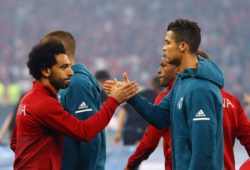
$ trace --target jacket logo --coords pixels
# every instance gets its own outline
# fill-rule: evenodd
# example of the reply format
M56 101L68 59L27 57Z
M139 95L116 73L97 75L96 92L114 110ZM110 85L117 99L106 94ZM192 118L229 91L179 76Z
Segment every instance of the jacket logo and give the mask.
M206 116L206 115L203 111L202 109L200 110L196 113L195 118L193 118L193 121L206 120L210 120L210 118Z
M78 110L89 108L88 107L84 101L79 105Z
M78 108L76 112L75 110L75 114L82 113L83 112L92 111L92 108L89 108L84 101L78 106Z
M26 116L26 105L21 105L23 104L19 105L17 113L21 115L24 114L22 115Z
M235 108L235 107L231 101L227 98L223 98L223 107L226 108L231 108L229 107L234 108Z
M183 102L183 98L182 96L178 102L178 109L181 109L182 107Z

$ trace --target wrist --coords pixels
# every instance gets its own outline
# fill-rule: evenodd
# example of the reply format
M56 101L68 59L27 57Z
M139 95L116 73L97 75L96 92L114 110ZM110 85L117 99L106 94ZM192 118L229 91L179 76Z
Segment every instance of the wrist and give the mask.
M107 100L111 100L113 104L114 103L116 105L120 105L120 103L117 99L112 96L109 96Z

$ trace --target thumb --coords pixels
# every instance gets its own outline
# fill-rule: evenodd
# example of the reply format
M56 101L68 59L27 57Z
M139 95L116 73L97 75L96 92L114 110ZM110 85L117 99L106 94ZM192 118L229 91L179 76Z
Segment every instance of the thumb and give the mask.
M127 73L125 71L123 74L123 79L125 83L129 83L129 79Z

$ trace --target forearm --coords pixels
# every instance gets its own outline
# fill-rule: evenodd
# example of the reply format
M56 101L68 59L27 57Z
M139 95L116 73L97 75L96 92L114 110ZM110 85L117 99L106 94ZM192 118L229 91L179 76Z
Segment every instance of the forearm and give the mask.
M140 150L140 148L138 147L135 153L129 157L127 167L130 170L132 170L138 167L139 167L139 166L141 163L143 161L147 159L148 159L148 158L154 150L155 149L151 149L149 148L145 150Z
M137 95L128 101L135 109L147 122L151 124L155 127L159 129L165 128L165 127L169 126L170 122L169 116L170 112L170 111L167 104L166 106L164 101L162 102L157 106L155 106L147 101L147 100L139 95ZM165 108L164 106L165 104Z
M73 138L82 140L86 141L90 141L92 139L101 131L106 127L113 115L115 111L119 104L116 100L111 97L109 97L106 102L104 102L101 108L97 113L85 120L80 120L68 113L64 111L62 107L58 104L55 103L53 109L55 110L50 114L40 114L40 120L42 120L44 124L64 134ZM46 109L48 109L48 113L49 113L50 107Z
M92 139L101 131L107 126L113 115L116 109L119 104L116 100L110 97L109 97L107 101L103 103L102 107L101 108L97 113L86 120L81 122L81 128L83 132L81 138L84 140L90 141Z

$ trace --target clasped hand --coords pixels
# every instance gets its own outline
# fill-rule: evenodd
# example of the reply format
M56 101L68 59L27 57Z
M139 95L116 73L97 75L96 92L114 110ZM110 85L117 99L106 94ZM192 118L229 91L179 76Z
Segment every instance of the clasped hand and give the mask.
M103 86L104 91L109 95L116 99L119 103L122 103L126 101L132 97L137 94L139 88L137 83L133 81L129 81L128 76L125 72L123 75L123 82L119 81L116 80L116 78L113 80L109 80L105 81L104 85Z

